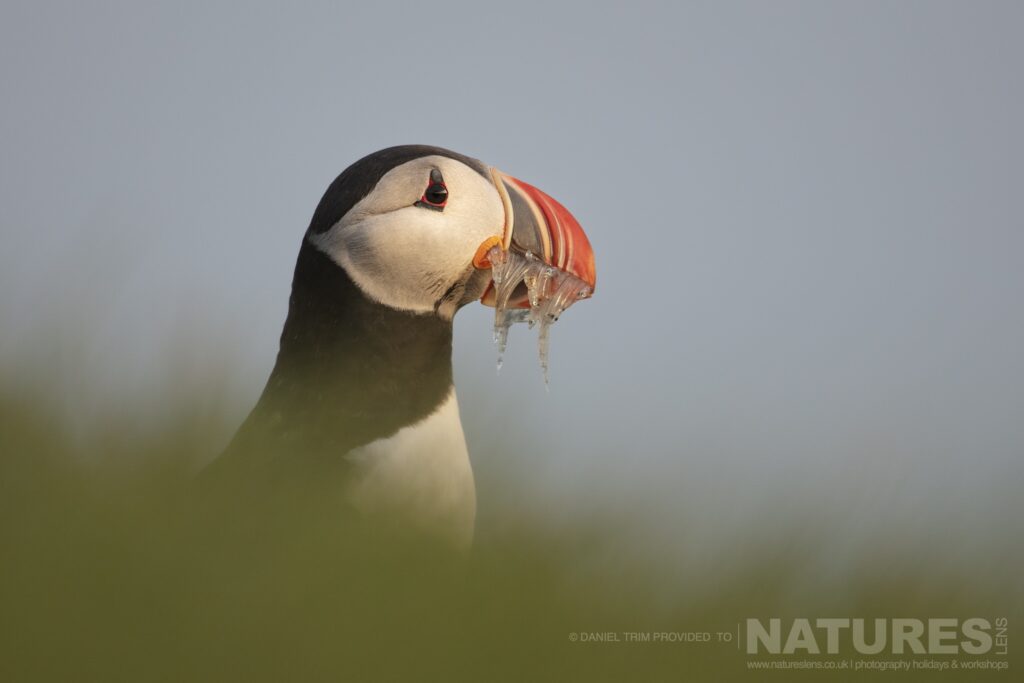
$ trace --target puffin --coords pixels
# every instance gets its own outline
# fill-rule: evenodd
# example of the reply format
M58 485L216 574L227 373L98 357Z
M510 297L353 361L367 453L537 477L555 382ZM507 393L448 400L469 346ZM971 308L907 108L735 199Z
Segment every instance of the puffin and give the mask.
M476 512L476 490L453 381L452 350L454 315L475 300L498 308L499 322L504 311L528 311L539 303L536 282L494 282L498 266L514 256L581 284L575 298L591 296L596 280L593 251L585 232L567 209L541 190L470 157L443 148L424 145L402 145L374 152L349 165L327 188L300 243L277 359L260 397L222 455L206 471L226 481L257 478L270 483L295 479L325 482L362 517L394 517L464 547L472 542Z

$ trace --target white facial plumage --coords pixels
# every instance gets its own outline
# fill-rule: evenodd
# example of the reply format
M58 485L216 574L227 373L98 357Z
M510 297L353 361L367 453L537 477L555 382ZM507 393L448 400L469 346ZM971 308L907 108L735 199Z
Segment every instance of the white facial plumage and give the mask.
M342 267L367 297L390 307L418 313L437 311L448 318L454 313L455 305L437 307L441 298L473 273L472 260L479 246L489 237L502 235L504 223L504 212L501 199L492 183L475 170L457 160L437 154L416 159L396 167L385 174L371 191L327 232L310 236L311 243ZM434 170L441 172L449 197L442 212L415 204L423 195Z

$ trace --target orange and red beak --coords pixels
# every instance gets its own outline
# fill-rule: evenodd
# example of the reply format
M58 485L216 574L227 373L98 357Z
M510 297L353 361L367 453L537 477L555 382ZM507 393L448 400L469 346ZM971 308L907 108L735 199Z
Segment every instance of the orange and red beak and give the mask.
M592 294L596 281L594 254L588 238L579 223L564 206L536 187L491 168L491 176L505 209L505 223L502 238L493 238L481 245L473 264L480 268L490 267L487 257L489 249L500 244L504 251L516 251L522 254L531 254L547 264L572 275L589 285L589 293ZM494 286L489 286L480 301L488 305L495 305ZM529 307L528 301L517 296L516 307Z

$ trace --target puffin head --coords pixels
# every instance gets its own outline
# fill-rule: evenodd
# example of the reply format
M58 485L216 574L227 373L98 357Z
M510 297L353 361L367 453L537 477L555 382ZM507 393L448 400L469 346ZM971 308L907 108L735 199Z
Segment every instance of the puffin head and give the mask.
M437 147L410 145L383 149L355 162L331 184L317 208L305 239L341 267L367 298L393 309L422 314L435 314L450 320L460 307L476 299L495 305L490 256L513 251L530 256L588 283L587 296L596 282L593 251L580 225L563 206L538 189L471 158ZM530 307L524 292L510 299L509 307Z

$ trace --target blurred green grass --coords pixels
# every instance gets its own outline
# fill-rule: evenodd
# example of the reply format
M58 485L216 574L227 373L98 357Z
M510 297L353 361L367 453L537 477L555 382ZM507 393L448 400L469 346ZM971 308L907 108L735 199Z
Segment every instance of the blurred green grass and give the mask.
M922 567L893 571L879 558L842 585L805 587L806 560L829 535L826 527L736 540L750 545L743 567L716 568L716 558L708 557L709 579L691 587L660 562L656 551L642 555L622 540L631 532L617 511L604 518L547 527L510 505L492 505L472 553L460 556L392 525L368 524L345 514L331 489L198 490L192 473L216 448L225 426L181 408L158 429L140 435L130 414L94 429L87 440L73 435L43 395L3 387L0 412L0 681L300 681L745 680L747 658L732 642L699 644L570 642L571 632L730 631L747 617L794 616L1002 616L1015 610L1016 568L1008 568L1005 583L978 583L968 574ZM900 675L930 680L973 680L969 674L923 672ZM849 673L817 672L805 675L847 680ZM483 489L480 500L502 500L501 491ZM789 681L792 671L755 673Z

